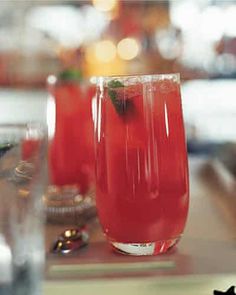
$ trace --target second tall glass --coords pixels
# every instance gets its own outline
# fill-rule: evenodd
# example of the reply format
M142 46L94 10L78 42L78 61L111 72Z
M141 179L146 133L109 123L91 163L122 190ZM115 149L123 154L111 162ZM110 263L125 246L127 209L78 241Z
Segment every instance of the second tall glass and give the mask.
M48 209L48 215L50 220L56 219L63 221L62 214L67 216L64 220L74 223L75 217L79 220L79 216L74 216L81 213L81 204L85 204L86 200L91 200L93 195L94 187L94 130L92 118L92 106L91 108L92 99L95 94L95 86L82 84L75 81L62 81L51 75L48 79L48 89L55 106L55 122L53 122L55 129L49 144L49 172L51 184L45 200Z

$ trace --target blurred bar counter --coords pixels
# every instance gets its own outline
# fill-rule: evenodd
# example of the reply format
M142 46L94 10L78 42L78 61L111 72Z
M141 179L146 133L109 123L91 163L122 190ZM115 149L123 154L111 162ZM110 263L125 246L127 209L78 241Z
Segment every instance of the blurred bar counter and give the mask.
M186 230L178 246L167 254L154 257L135 257L125 256L111 252L105 241L99 225L95 222L91 228L91 240L89 246L85 248L72 257L61 257L49 255L47 261L47 274L44 287L46 295L77 294L122 294L122 291L126 294L202 294L213 294L214 289L224 291L236 284L236 194L229 194L229 186L236 185L232 181L230 185L227 176L222 166L217 164L217 160L210 159L205 157L190 157L190 210ZM48 244L52 242L48 236L47 240Z

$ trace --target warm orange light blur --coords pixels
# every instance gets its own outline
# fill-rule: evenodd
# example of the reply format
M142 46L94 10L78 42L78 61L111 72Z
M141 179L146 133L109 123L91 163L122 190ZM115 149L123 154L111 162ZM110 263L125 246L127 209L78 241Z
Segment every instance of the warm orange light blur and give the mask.
M129 60L133 59L139 54L140 50L140 46L136 39L130 38L125 38L120 41L117 46L117 52L120 58L125 60Z
M116 6L117 4L117 0L94 0L92 1L95 8L101 11L106 12L113 10Z
M97 42L95 45L95 54L97 59L102 62L106 63L112 61L116 56L116 47L112 41L108 40L102 40L104 41Z
M96 49L97 43L95 43L86 48L85 55L86 64L85 65L85 73L84 73L86 77L97 76L104 75L102 76L111 75L125 74L126 70L126 63L122 60L116 55L116 49L114 58L109 61L110 62L105 62L98 58L96 53Z

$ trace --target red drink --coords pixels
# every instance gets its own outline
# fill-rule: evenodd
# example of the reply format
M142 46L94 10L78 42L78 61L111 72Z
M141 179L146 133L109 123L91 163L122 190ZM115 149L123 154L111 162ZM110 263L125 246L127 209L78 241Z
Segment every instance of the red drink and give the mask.
M103 85L98 90L96 127L97 131L97 167L96 171L97 177L97 191L96 200L99 217L105 233L113 246L124 252L137 255L157 254L165 251L176 243L182 234L185 225L188 209L188 172L186 148L181 103L180 89L177 75L169 75L167 76L145 76L135 79L131 77L109 81L103 81ZM128 86L123 85L128 81Z
M21 152L22 160L25 161L32 161L31 157L35 157L35 156L40 149L42 147L40 147L42 143L42 138L45 131L43 131L43 125L41 125L36 123L32 123L27 125L26 124L26 128L28 125L28 128L24 138L22 141L21 148Z
M40 142L39 140L35 139L24 139L22 143L22 160L27 160L31 158L39 148Z
M49 156L50 174L53 184L60 186L65 185L78 185L81 194L86 193L94 179L94 137L92 117L91 102L92 98L95 93L95 88L90 87L88 88L82 89L80 85L76 83L59 83L61 82L51 85L49 90L55 99L56 109L56 120L54 137L50 145Z

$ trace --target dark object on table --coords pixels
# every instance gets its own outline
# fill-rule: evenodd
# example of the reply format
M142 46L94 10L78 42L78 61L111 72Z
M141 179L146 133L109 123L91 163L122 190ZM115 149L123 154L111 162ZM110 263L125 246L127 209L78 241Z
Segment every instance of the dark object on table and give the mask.
M216 150L218 145L216 143L212 142L198 141L192 140L188 140L187 143L187 150L189 154L202 155L210 155L214 154Z
M11 144L13 143L2 143L4 144L0 144L0 158L2 156L15 145Z
M218 147L217 151L216 152L216 157L225 167L235 178L236 176L236 143L225 143Z
M224 292L225 291L222 291L214 290L214 295L236 295L234 291L235 286L231 286L228 290Z

